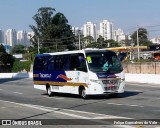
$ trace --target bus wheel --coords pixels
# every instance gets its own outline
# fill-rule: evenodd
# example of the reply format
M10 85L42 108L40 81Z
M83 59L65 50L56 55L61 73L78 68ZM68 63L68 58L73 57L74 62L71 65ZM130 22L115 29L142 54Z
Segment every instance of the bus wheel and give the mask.
M81 86L79 89L79 94L83 99L87 99L88 97L86 93L86 89L85 88Z
M46 88L48 96L51 97L53 94L51 90L51 86L49 85L47 85Z

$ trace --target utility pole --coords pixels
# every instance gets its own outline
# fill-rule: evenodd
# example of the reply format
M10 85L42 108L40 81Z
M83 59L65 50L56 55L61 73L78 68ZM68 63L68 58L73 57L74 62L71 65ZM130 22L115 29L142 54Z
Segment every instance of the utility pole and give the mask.
M138 56L138 61L140 58L139 51L140 53L139 46L139 35L138 37L139 33L138 31L139 29L137 24L137 44Z
M80 37L80 30L78 30L79 38L79 51L81 48Z
M39 36L38 39L38 55L40 53L39 48L40 50L39 41Z

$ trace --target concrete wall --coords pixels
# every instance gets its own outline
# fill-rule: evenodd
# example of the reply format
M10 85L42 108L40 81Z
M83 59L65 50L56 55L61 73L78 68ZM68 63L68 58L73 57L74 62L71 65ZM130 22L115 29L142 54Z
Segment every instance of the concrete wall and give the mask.
M140 74L160 74L160 62L146 62L144 63L123 63L123 65L125 73Z
M126 82L131 82L146 83L159 84L160 86L160 74L133 74L127 73L126 72L125 77ZM0 79L3 78L33 78L33 74L31 73L0 73Z

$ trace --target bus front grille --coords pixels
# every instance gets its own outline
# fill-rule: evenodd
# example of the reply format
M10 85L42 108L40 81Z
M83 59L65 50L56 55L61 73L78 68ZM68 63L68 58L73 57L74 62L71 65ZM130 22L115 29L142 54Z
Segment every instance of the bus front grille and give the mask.
M119 89L120 81L118 80L103 80L102 82L104 86L104 90L107 91L117 91Z

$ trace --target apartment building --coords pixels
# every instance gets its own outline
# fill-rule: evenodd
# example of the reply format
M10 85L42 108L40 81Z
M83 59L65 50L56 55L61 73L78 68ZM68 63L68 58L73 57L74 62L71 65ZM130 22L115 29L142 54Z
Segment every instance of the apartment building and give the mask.
M92 36L95 41L97 40L96 33L96 24L95 24L91 22L86 22L88 23L84 24L83 31L84 37L91 36Z
M3 32L0 28L0 44L4 44L5 43L4 40L4 30Z
M28 44L27 32L22 30L20 31L18 31L17 34L17 44L21 44L22 45L27 46Z
M113 23L107 20L102 20L104 21L100 22L100 26L99 35L101 35L104 39L105 40L113 39Z
M118 42L119 42L126 39L125 33L124 33L122 29L116 29L118 30L114 30L113 37L114 40Z
M6 35L6 44L10 46L13 46L17 44L17 33L15 29L10 29L6 30L5 37Z

